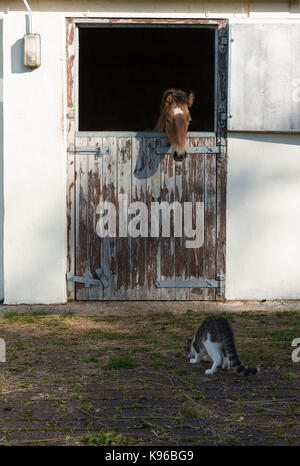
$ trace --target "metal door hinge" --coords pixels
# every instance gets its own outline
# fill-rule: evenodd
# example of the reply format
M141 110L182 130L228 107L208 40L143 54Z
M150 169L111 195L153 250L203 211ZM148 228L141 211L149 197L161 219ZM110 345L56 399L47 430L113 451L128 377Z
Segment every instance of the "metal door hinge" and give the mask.
M107 287L109 286L109 282L107 278L104 274L103 270L100 268L98 269L95 270L95 271L99 278L103 286L103 287Z
M100 268L95 270L96 274L98 275L99 279L94 279L92 275L90 274L86 274L83 276L77 276L75 275L71 272L67 272L66 277L68 282L75 283L83 283L85 288L89 288L92 286L98 286L102 283L103 287L109 287L109 282L102 269Z
M200 280L165 280L155 281L155 286L158 288L215 288L218 295L221 295L223 292L222 284L223 280L223 274L218 273L215 280L204 279Z
M80 283L84 284L85 288L89 288L92 286L99 286L100 282L100 280L95 279L90 275L86 274L83 276L75 276L72 272L68 272L67 275L67 281L70 282Z
M163 280L161 281L156 281L155 284L157 288L217 288L219 283L215 280Z
M220 36L219 40L219 44L222 45L228 45L228 39L226 34L226 36L224 35L222 36Z
M219 147L219 151L217 155L217 160L218 162L222 162L225 161L226 158L227 146L225 138L219 137L217 137L217 146Z
M217 295L222 295L224 292L223 281L224 283L224 275L222 273L218 273L216 277L217 283L218 281L218 287L217 285L216 291Z
M226 104L223 102L221 102L218 107L218 124L219 128L223 128L225 129L227 125L227 121L228 117L227 113Z
M228 46L228 38L227 29L225 28L219 30L219 37L218 41L219 49L220 53L224 53Z
M109 154L109 148L102 148L97 146L93 147L85 147L75 146L74 144L70 144L68 148L68 152L73 153L78 153L85 154L90 155L88 154L94 155L94 159L97 160L100 156L104 155Z
M75 119L75 112L73 108L71 108L66 115L67 118L70 119Z
M219 147L215 146L202 146L198 147L187 147L185 151L189 154L201 154L218 153L219 151ZM157 154L171 154L173 153L170 147L159 147L155 150Z

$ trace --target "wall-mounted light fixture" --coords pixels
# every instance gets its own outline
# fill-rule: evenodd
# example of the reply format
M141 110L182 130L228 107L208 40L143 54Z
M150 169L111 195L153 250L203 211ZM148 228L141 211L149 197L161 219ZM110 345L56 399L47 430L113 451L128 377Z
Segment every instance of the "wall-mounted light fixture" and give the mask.
M41 64L41 38L39 34L32 34L32 13L30 8L26 0L23 0L29 14L29 34L24 34L24 66L34 69L39 67Z

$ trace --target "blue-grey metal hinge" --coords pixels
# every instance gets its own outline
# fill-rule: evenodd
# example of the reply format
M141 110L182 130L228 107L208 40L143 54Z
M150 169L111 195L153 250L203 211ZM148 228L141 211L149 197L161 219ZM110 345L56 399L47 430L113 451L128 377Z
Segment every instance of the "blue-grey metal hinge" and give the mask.
M94 155L94 159L97 160L100 156L104 155L109 154L109 148L102 148L97 146L93 147L80 147L73 145L75 144L70 144L68 150L68 152L75 153L89 154Z
M80 283L84 284L85 288L89 288L92 286L97 286L100 284L100 280L96 279L95 279L90 275L87 274L83 276L75 276L72 272L68 272L67 275L67 281L70 282Z
M219 104L218 111L218 124L220 128L226 128L228 116L227 113L226 104L223 102Z
M216 289L216 293L219 295L222 295L224 291L223 283L224 279L224 275L222 273L218 273L216 277L216 279L218 283L218 285Z
M108 287L109 285L108 279L107 278L104 274L103 270L100 268L98 269L95 270L95 271L99 278L103 286L104 287Z
M158 288L215 288L218 295L221 295L223 292L222 284L223 280L223 274L218 273L215 280L204 279L202 280L165 280L155 281L155 286Z
M217 154L217 160L218 162L222 162L225 161L226 157L226 153L227 149L226 141L224 138L218 137L217 138L217 143L219 150Z
M217 288L218 286L218 281L216 280L164 280L160 281L156 281L155 284L157 288Z
M66 115L67 118L70 119L75 119L75 112L73 108L70 108Z
M222 28L219 32L219 37L218 44L220 53L224 53L228 45L228 36L226 28Z
M108 287L109 283L107 278L104 274L102 269L98 269L95 271L99 278L100 279L94 279L92 275L88 274L86 274L83 276L77 276L72 273L73 272L68 272L66 276L68 282L79 283L80 283L84 284L85 288L89 288L92 286L98 286L102 283L103 287Z
M219 151L219 147L217 146L201 146L197 147L187 147L185 151L189 154L207 154L212 153L212 154L220 152ZM159 147L155 150L157 154L171 154L173 153L170 147Z

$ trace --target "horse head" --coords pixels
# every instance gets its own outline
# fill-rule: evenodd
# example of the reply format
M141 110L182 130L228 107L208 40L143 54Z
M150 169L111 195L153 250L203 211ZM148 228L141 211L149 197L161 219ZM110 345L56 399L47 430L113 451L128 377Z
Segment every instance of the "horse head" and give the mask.
M171 145L171 147L175 160L183 160L186 156L186 137L191 119L190 111L189 110L193 103L194 99L194 93L192 92L187 93L178 89L170 89L165 91L162 98L161 109L161 120Z

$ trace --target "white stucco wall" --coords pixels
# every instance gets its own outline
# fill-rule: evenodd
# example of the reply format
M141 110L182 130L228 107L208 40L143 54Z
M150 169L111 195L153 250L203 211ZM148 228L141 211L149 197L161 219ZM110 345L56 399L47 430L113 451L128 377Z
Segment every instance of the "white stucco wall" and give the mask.
M227 17L232 21L249 21L253 17L300 17L297 2L279 1L271 9L270 2L250 2L241 1L225 2L174 2L168 1L147 3L143 2L43 2L31 1L34 32L40 33L42 38L42 67L30 72L22 66L22 39L26 30L25 11L19 2L8 2L2 10L4 14L4 206L4 289L5 303L57 303L66 301L65 277L66 269L66 155L64 106L65 96L65 17L81 15L82 10L93 16L109 16L112 10L114 16ZM227 264L226 299L300 298L300 277L297 265L300 260L299 234L300 230L299 212L300 186L300 135L261 135L236 133L229 136L227 235ZM294 9L290 16L291 2Z
M64 17L54 14L34 15L34 29L42 34L42 65L39 69L31 71L23 67L22 46L23 36L26 31L24 13L15 13L4 16L4 97L5 101L4 136L4 286L5 303L56 303L65 301L66 297L65 283L66 261L66 155L63 123L65 42L64 31Z
M188 15L218 17L231 17L235 15L247 17L288 17L292 14L295 15L299 14L299 10L300 4L299 0L192 0L88 0L28 0L33 11L52 12L93 14L106 14L118 16L138 14L141 16L150 14L159 16L164 15L170 16L175 15L183 16ZM19 11L23 9L20 5L23 0L0 0L0 11L8 12Z
M4 281L3 258L3 239L4 217L3 191L3 140L4 136L3 127L3 18L0 13L0 301L4 300Z
M227 230L226 299L267 299L280 298L293 299L300 298L300 192L300 135L268 134L234 134L230 133L228 143Z

